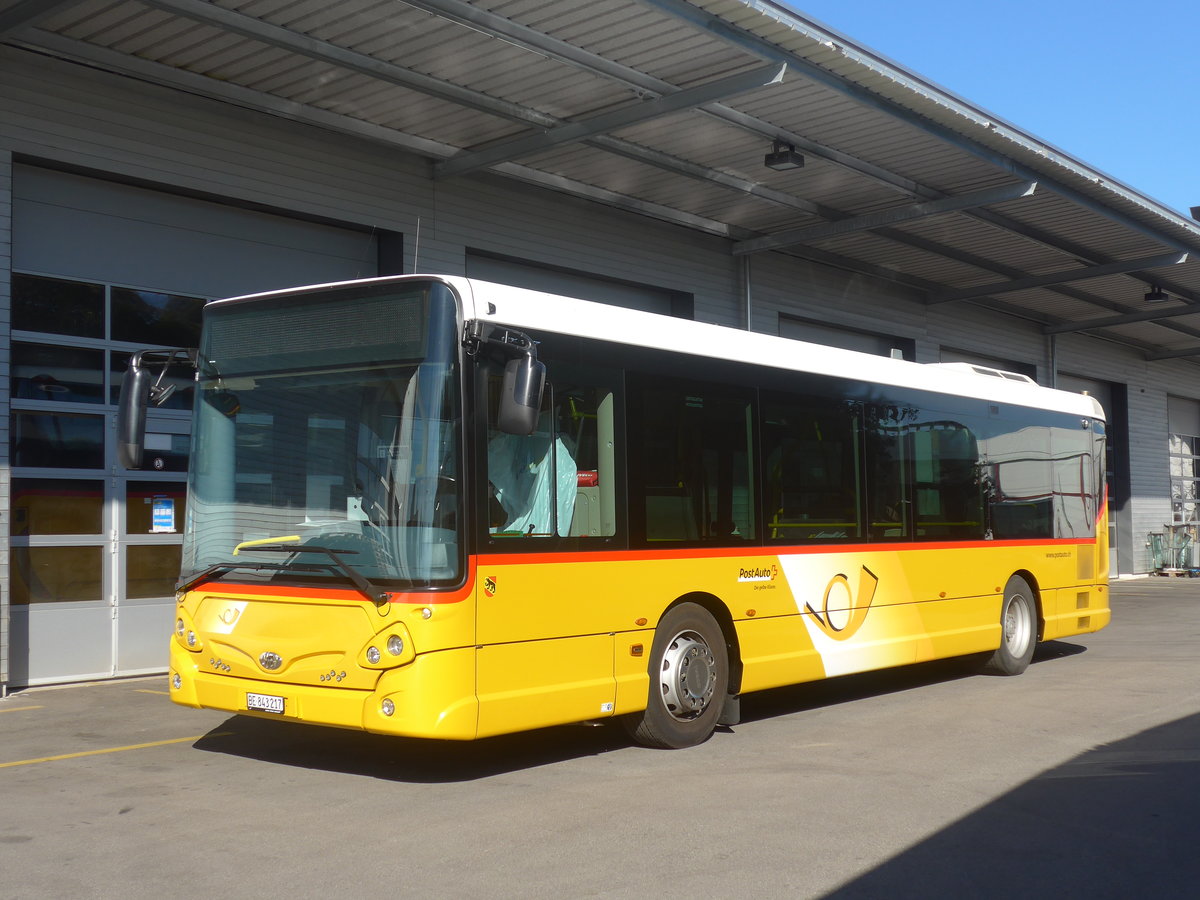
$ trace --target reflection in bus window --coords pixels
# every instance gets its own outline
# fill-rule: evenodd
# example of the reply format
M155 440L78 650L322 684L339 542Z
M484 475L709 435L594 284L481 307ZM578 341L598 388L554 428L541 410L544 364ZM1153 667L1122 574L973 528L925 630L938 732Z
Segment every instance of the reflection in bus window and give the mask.
M929 421L913 427L914 491L916 519L916 537L927 541L950 538L979 539L985 536L977 441L969 428L959 423L950 421Z
M1050 480L1049 428L1033 425L1011 430L1002 429L1003 423L995 422L993 432L981 445L986 493L988 497L991 535L996 539L1020 539L1053 537L1053 492Z

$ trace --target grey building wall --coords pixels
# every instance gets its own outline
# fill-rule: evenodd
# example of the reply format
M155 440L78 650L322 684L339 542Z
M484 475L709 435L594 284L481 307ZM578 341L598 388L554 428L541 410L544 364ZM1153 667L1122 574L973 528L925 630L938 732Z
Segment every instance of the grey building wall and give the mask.
M464 274L468 251L474 250L694 295L696 319L740 328L746 324L740 263L719 238L491 176L431 180L428 162L397 150L11 49L0 48L0 151L29 162L65 166L236 204L403 235L403 269ZM937 362L943 347L1001 355L1035 367L1042 384L1053 380L1049 343L1034 325L962 303L926 308L919 293L891 283L778 254L762 254L751 260L752 329L777 334L780 314L828 321L845 327L878 330L881 322L915 344L918 362ZM1140 570L1146 567L1145 536L1169 518L1166 448L1166 393L1189 395L1177 386L1197 384L1194 367L1183 363L1149 363L1127 348L1086 337L1064 336L1058 342L1058 368L1075 374L1129 384L1132 488L1128 550Z

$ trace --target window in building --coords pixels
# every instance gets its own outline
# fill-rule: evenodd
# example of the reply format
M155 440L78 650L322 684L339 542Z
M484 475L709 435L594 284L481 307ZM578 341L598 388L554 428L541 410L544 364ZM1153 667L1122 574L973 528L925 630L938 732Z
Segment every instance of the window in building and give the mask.
M27 400L33 403L86 403L97 404L104 403L104 351L51 344L14 342L12 346L11 383L11 398L17 400Z
M1170 396L1168 400L1168 457L1172 510L1172 523L1185 524L1200 522L1200 401Z
M75 547L12 547L11 600L14 605L60 602L93 601L102 596L103 570L103 549L99 546Z
M202 299L15 272L12 278L10 457L13 473L10 511L12 550L10 581L14 605L102 601L107 597L170 597L178 571L185 499L182 475L147 482L120 470L112 471L112 422L128 358L134 350L165 346L196 346L199 336ZM165 473L186 471L188 455L188 423L193 385L191 370L170 374L178 389L167 405L154 411L145 436L150 465ZM136 545L122 547L133 536Z
M14 273L12 277L12 326L14 330L28 331L102 339L105 335L105 289L103 285Z
M14 478L12 482L12 536L85 534L98 535L103 532L104 485L100 480L36 478Z
M198 339L198 326L204 301L193 297L115 287L111 289L111 336L113 340L130 342L148 346L195 346Z
M104 465L104 417L61 412L13 411L11 432L11 463L16 468L47 468L102 469Z

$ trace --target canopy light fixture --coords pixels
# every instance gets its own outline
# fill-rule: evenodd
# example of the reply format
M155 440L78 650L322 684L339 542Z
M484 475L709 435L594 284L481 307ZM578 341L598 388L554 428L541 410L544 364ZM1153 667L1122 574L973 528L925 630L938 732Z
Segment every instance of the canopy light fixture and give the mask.
M1144 301L1150 303L1164 302L1171 299L1169 294L1156 285L1152 285L1150 290L1144 294Z
M778 171L785 171L804 167L804 157L796 151L794 146L779 140L774 140L772 150L764 157L764 165L768 168Z

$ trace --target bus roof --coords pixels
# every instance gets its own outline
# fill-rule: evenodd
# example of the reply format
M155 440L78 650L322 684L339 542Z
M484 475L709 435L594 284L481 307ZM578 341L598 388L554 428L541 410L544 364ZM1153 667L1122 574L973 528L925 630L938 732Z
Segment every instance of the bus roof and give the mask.
M450 286L463 298L465 318L492 321L519 329L541 330L723 360L746 361L787 370L839 376L851 379L1104 419L1104 411L1097 400L1091 396L1042 387L1024 375L966 363L921 364L845 349L604 304L458 276L416 274L321 285L235 297L226 302L304 291L387 281L437 280Z

